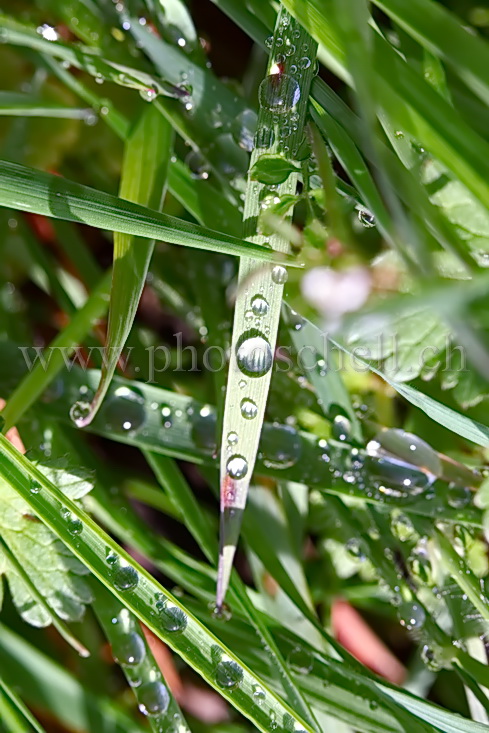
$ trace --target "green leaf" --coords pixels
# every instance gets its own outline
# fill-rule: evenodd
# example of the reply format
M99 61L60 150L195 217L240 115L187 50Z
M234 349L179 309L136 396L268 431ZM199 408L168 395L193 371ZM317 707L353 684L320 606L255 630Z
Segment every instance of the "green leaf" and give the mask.
M267 185L281 184L294 172L299 173L301 169L299 165L281 155L273 154L264 154L259 156L250 169L250 175L251 179Z
M155 242L150 239L136 238L132 235L115 232L114 237L114 257L106 349L100 384L90 406L86 405L86 414L76 421L80 427L87 424L92 420L104 397L131 329L145 282ZM153 107L149 106L143 113L126 143L120 188L120 199L136 202L157 210L161 208L165 196L167 173L173 146L173 131L168 121Z

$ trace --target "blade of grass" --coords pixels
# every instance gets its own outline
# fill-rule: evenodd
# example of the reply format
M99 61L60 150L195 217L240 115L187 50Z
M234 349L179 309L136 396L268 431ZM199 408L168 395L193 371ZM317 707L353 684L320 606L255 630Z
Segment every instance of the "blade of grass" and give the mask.
M238 239L150 209L60 177L6 161L0 161L0 205L69 221L84 223L103 229L193 247L230 254L250 256L269 261L281 261L293 266L294 258L281 257L268 248L254 242L244 242Z
M27 94L8 92L0 92L0 116L44 117L64 119L74 119L89 120L93 113L90 109L82 109L72 108L58 104L47 102Z
M288 275L284 269L258 269L252 259L242 259L240 265L221 445L221 518L219 566L216 598L218 607L222 605L228 584L250 480L254 469L269 388L278 327L283 288ZM278 18L268 64L267 75L260 88L260 108L256 146L250 159L250 171L259 163L261 155L273 153L288 157L294 156L302 139L310 85L314 74L316 44L286 12L282 11ZM262 242L266 239L256 230L261 200L268 190L265 186L253 180L249 173L245 198L244 217L245 234L248 241ZM276 190L277 195L296 193L297 175L292 173ZM278 234L269 239L273 250L288 252L289 242ZM292 51L288 57L281 54L282 45ZM281 124L273 120L278 110L282 119ZM296 120L289 119L297 104ZM291 75L293 67L300 76Z
M0 705L0 719L9 726L9 733L31 733L32 729L38 733L46 733L45 730L30 712L17 693L0 677L0 690L3 694L3 699Z
M85 404L86 409L76 422L79 427L89 424L95 415L104 397L133 324L156 240L136 238L132 235L114 232L114 255L106 347L106 357L103 364L100 384L90 405ZM143 112L126 143L119 195L122 199L136 202L158 211L162 206L166 190L167 170L173 147L173 130L165 118L156 111L154 107L149 106Z

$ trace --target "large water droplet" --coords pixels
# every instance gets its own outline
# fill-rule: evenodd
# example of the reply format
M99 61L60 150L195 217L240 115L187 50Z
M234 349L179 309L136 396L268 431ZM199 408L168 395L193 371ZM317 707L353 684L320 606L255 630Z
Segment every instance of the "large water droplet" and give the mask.
M164 602L159 602L156 604L159 614L159 623L166 632L176 633L184 631L188 623L188 619L184 611L180 607Z
M414 434L398 429L393 428L384 430L377 434L374 440L367 445L367 451L369 455L391 455L399 458L406 463L419 468L425 472L432 482L438 476L442 475L442 468L440 459L438 455L429 444Z
M271 279L276 284L284 284L287 282L288 276L287 270L283 267L278 265L272 269Z
M262 107L276 114L285 114L291 111L293 107L297 104L300 98L300 88L298 82L290 75L283 73L271 74L262 81L259 88L259 102Z
M257 332L250 332L244 335L238 345L236 356L238 366L243 373L250 377L260 377L266 374L272 368L273 358L270 343L264 336Z
M296 429L292 426L275 424L272 428L265 426L263 430L260 444L260 448L263 454L263 463L267 468L284 469L288 468L296 463L300 457L302 448L301 439Z
M142 638L137 632L128 632L117 642L116 657L116 661L123 666L137 666L144 659L146 652L146 648Z
M399 618L401 625L410 630L422 628L426 619L426 615L423 607L415 603L407 602L399 605L398 612Z
M226 467L227 472L230 477L234 479L241 479L245 477L248 471L248 463L244 457L236 454L230 457L227 462Z
M255 295L251 301L251 308L252 312L255 317L260 317L264 316L268 313L269 307L268 301L264 297L260 295Z
M232 124L231 130L233 137L240 147L249 152L253 150L254 138L257 125L257 117L255 112L250 109L244 109L235 119Z
M127 591L132 590L137 586L139 579L137 571L131 566L119 566L115 572L113 582L115 588L120 591Z
M193 177L199 179L208 179L209 175L210 167L208 162L200 152L193 150L187 156L185 160L186 163L190 169Z
M460 486L452 483L448 487L447 496L448 504L453 508L460 509L465 507L472 502L472 494L469 488Z
M239 686L243 678L243 670L237 663L231 660L220 661L216 669L216 681L219 687L230 690L230 689L234 689Z
M252 400L248 398L244 398L241 402L240 407L242 417L249 420L255 418L258 412L257 404Z
M165 713L169 705L170 699L168 691L164 684L159 680L155 680L141 685L138 692L139 708L144 715L153 716L161 715Z
M146 417L144 398L135 390L126 387L118 387L102 408L103 417L105 421L106 428L115 432L124 433L137 430L144 424Z

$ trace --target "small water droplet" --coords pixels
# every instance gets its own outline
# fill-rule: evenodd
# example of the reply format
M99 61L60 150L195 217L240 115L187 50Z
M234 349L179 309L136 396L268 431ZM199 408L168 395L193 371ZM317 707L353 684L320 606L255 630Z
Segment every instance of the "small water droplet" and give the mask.
M217 619L220 621L227 622L231 620L232 614L231 610L228 605L224 603L220 606L218 606L214 603L209 604L209 605L213 618Z
M113 582L115 588L120 591L126 591L133 590L138 585L139 579L137 571L131 566L127 565L124 565L117 568L114 575Z
M242 417L248 420L256 417L258 410L256 403L252 400L248 398L244 398L241 402L240 407Z
M298 67L303 70L308 69L311 65L311 60L309 57L303 56L305 57L300 58L298 62Z
M193 177L197 179L208 179L209 177L210 167L208 162L200 152L192 149L186 157L185 161L189 168Z
M256 317L260 317L264 316L268 313L269 309L269 305L267 300L263 296L259 295L255 295L251 301L251 309L253 313Z
M238 434L234 431L232 431L228 433L227 437L227 441L228 445L232 446L237 444L238 440Z
M83 401L76 401L71 407L69 413L71 419L77 427L81 427L86 419L90 413L90 403Z
M30 479L29 485L30 491L33 494L38 494L41 489L41 484L37 481L33 479Z
M307 650L297 645L290 653L288 656L288 662L295 672L306 675L310 673L313 667L313 655Z
M398 609L400 624L409 630L418 629L422 628L426 619L426 615L423 607L416 603L408 602L401 604Z
M216 671L216 681L219 687L229 690L237 688L240 684L243 678L243 670L237 663L231 660L220 661L217 666Z
M242 372L249 376L254 378L263 376L271 369L273 361L273 357L269 341L262 335L258 332L249 332L243 336L241 340L238 344L236 355L238 366Z
M459 509L466 507L472 500L472 493L469 488L456 485L452 483L448 485L447 498L448 503L452 508Z
M335 415L332 426L332 433L334 437L338 440L343 442L351 439L351 423L349 419L342 415Z
M117 563L119 558L116 552L115 552L110 548L106 548L106 557L105 559L107 563L108 564L112 566L116 564Z
M151 102L155 100L158 95L158 93L156 89L152 87L150 87L143 89L139 90L139 93L142 99L147 102Z
M275 284L284 284L287 282L288 276L287 270L284 267L276 265L272 270L271 276L272 280Z
M253 693L253 697L255 701L258 705L262 704L266 698L266 694L262 687L258 684L254 684L252 688Z
M83 530L83 524L81 520L77 517L73 517L70 512L70 516L67 520L68 531L73 535L80 535Z
M172 409L170 405L164 403L160 406L160 410L163 426L166 428L170 428L172 425Z
M416 531L410 518L406 515L395 511L391 518L391 528L394 535L402 542L406 542L414 540L417 536Z
M371 228L375 226L376 222L374 215L370 212L365 209L358 209L358 219L362 225L366 228Z
M271 147L274 141L275 137L274 131L270 128L265 125L259 127L255 135L254 139L254 143L256 148L266 148Z
M241 148L248 152L252 151L254 143L254 139L257 125L257 117L255 112L250 109L245 109L234 120L231 127L231 132L235 140Z
M146 652L145 644L141 636L135 632L129 632L117 641L116 656L116 661L123 666L133 667L141 663L145 656Z
M230 457L227 462L226 467L227 472L230 477L234 479L241 479L245 477L248 471L248 464L246 460L243 456L237 454Z
M238 382L238 385L240 389L244 389L245 388L247 384L246 380L243 379Z
M290 75L283 73L271 74L262 81L259 88L259 101L261 106L273 113L278 114L285 114L291 111L298 102L300 98L300 87L297 81Z
M144 424L146 417L145 405L143 397L135 390L127 387L118 387L102 407L101 412L105 421L106 428L115 432L124 433L137 430Z
M151 716L156 716L164 714L168 708L170 700L168 691L164 684L160 680L156 680L144 684L139 687L138 695L139 705L139 709L144 715Z
M188 618L184 611L178 606L170 604L165 601L156 603L159 614L159 622L163 629L168 632L175 633L183 632L186 628L188 623Z

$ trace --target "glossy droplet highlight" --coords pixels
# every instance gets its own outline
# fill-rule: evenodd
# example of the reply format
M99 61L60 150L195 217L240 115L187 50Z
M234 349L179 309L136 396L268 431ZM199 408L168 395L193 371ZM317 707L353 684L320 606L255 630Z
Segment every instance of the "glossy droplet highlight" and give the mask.
M137 430L144 424L146 417L145 403L143 397L133 389L126 387L119 387L107 401L101 410L105 423L107 429L120 433L126 433Z
M267 300L263 296L257 295L252 298L251 303L251 309L254 316L259 317L265 316L269 310L269 305Z
M255 702L259 705L263 703L266 698L266 694L262 687L260 685L256 684L252 687L253 693L253 697Z
M261 106L266 109L275 114L285 114L291 111L298 102L300 98L300 88L298 83L294 77L284 73L277 73L267 76L261 83L259 89L259 101Z
M86 418L87 418L90 413L90 404L85 401L76 401L71 407L69 413L71 419L77 427L82 427Z
M73 535L80 535L83 529L83 524L81 520L77 517L73 517L70 512L70 517L67 518L67 523L68 531Z
M155 716L164 714L168 708L170 700L168 691L164 684L160 680L156 680L144 684L140 686L138 694L139 705L139 709L144 715L151 716Z
M392 455L397 457L406 463L411 465L417 467L424 472L433 480L438 476L442 475L441 461L438 455L429 444L417 436L400 429L391 428L382 431L376 435L375 439L367 445L367 451L369 455Z
M272 275L271 273L272 281L276 284L284 284L287 282L288 276L287 270L284 267L276 265L272 270Z
M257 332L252 332L248 337L245 333L238 345L236 356L238 366L243 373L250 377L260 377L266 374L272 368L273 358L270 343L265 337Z
M126 591L133 590L138 584L139 579L137 571L131 566L119 566L115 572L113 582L115 588L120 591Z
M237 663L231 660L219 662L216 671L216 681L219 687L229 690L237 688L242 681L243 677L243 670Z
M374 215L370 212L364 209L360 209L358 212L358 219L362 225L366 228L371 228L376 225L376 221Z
M230 477L234 479L241 479L245 477L248 471L248 463L244 457L236 454L230 457L227 462L226 467L227 472Z
M136 666L141 663L145 656L146 652L145 644L141 636L135 632L129 632L123 636L123 638L117 642L116 657L116 661L123 666L127 666L129 667Z
M423 607L415 603L407 602L399 606L398 612L400 623L403 626L408 630L420 629L424 624L426 619L426 615Z
M234 431L232 431L228 433L227 437L227 441L228 445L233 446L234 444L235 446L238 441L238 434Z
M162 404L160 408L162 423L165 428L170 428L172 425L172 408L167 404Z
M29 486L30 492L33 494L38 494L41 489L41 484L37 481L33 479L30 479Z
M252 400L248 398L244 398L241 402L240 406L241 414L243 418L249 420L255 418L258 412L257 404Z

